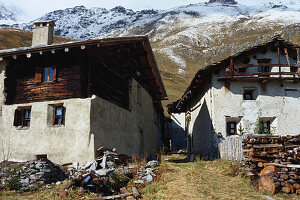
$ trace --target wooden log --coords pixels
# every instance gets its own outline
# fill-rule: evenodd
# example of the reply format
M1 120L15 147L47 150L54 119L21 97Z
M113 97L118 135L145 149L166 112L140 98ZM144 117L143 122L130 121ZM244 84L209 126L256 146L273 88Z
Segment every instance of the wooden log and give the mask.
M300 195L300 189L297 189L296 192L296 194Z
M275 186L274 182L269 176L265 175L263 176L261 176L258 181L258 189L261 190L265 190L270 194L274 194L276 192L277 188L276 189L277 183Z
M284 186L285 188L289 188L289 193L294 193L294 188L290 183L286 183Z
M291 192L290 188L288 187L282 187L282 192L288 194Z
M296 183L292 186L297 190L300 189L300 184Z
M260 172L259 176L270 175L274 176L278 176L278 172L279 172L277 168L275 166L271 165L272 166L269 166L265 168Z
M264 167L264 163L260 162L258 162L257 166L261 168L262 167Z

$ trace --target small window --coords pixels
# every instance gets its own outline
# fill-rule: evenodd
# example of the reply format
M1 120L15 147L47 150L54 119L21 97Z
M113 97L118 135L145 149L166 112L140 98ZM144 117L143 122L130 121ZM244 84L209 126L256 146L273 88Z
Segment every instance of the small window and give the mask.
M255 88L244 88L243 91L243 100L256 100L257 96L257 92Z
M53 67L46 67L45 69L44 67L43 76L43 82L53 82L53 71L54 73Z
M61 105L57 106L55 106L54 119L54 125L64 125L64 118L65 108Z
M15 110L14 121L14 126L29 127L30 127L31 115L31 108L29 107L25 107L27 108L18 108Z
M246 100L253 100L253 90L244 90L243 99Z
M265 72L270 72L270 67L268 66L259 66L258 68L258 72L267 73Z
M259 128L258 133L261 134L270 134L270 126L271 122L269 121L260 121L259 124Z
M236 123L237 122L227 122L227 136L234 135L236 135L237 134Z

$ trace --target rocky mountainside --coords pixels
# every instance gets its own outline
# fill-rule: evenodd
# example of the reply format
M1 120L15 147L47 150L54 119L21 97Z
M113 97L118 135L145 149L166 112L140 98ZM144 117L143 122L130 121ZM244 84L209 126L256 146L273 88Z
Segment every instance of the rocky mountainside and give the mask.
M17 15L14 12L10 11L7 9L6 8L2 2L0 2L0 24L13 24L17 23L18 19Z
M251 1L252 4L258 3L255 5L243 5L239 4L239 0L211 0L207 3L201 3L188 5L166 10L149 10L135 11L121 7L116 7L110 10L102 8L86 8L82 6L54 11L43 16L35 21L55 20L56 28L55 34L60 36L79 39L86 39L96 37L110 37L148 34L170 99L167 103L175 100L181 96L188 85L195 72L200 68L204 67L209 64L220 60L236 52L244 49L271 37L276 33L280 33L286 38L292 42L300 42L300 0L274 0L273 3L260 3L261 1ZM2 25L2 27L11 27L26 30L31 30L33 23L26 23L28 24Z

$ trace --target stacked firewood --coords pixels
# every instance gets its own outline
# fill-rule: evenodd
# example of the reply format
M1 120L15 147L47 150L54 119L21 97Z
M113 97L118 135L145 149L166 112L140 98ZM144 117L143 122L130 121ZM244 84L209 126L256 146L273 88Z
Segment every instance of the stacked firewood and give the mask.
M277 136L255 135L251 135L246 138L243 142L244 155L246 162L246 175L250 177L254 180L258 180L259 189L263 189L267 190L272 194L281 191L285 193L296 193L300 194L300 135L296 136Z

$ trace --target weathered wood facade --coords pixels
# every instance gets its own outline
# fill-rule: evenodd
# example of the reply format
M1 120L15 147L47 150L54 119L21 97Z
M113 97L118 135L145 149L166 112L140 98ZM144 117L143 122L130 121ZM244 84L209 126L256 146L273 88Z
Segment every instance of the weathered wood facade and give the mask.
M163 100L166 91L157 85L162 83L152 74L156 72L151 70L150 54L145 47L145 41L141 41L129 42L127 41L123 43L113 43L108 45L104 44L96 43L92 45L85 45L81 44L70 49L66 47L57 49L56 48L40 53L31 53L29 58L26 53L16 58L10 57L9 66L7 66L5 85L5 91L7 94L6 105L56 100L63 99L91 97L93 94L110 101L124 108L129 109L129 95L130 81L133 77L136 80L154 96L154 100ZM53 81L49 82L43 82L43 69L46 67L54 67Z
M101 39L39 46L0 51L0 87L3 91L0 95L0 142L0 149L13 149L12 158L21 160L34 159L36 155L42 155L47 154L49 159L59 163L77 161L86 162L94 159L95 150L101 146L117 148L120 153L140 155L150 155L157 151L161 144L160 140L163 136L164 116L161 101L167 96L148 38L142 35L141 37Z

